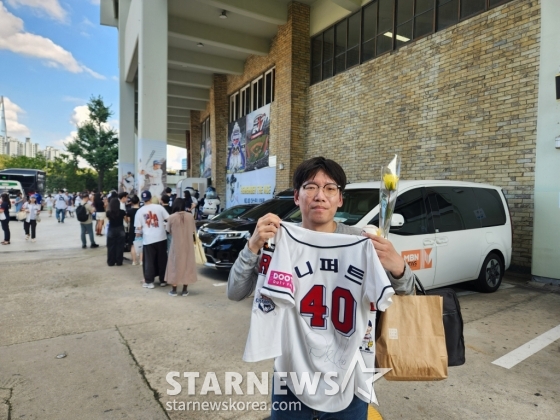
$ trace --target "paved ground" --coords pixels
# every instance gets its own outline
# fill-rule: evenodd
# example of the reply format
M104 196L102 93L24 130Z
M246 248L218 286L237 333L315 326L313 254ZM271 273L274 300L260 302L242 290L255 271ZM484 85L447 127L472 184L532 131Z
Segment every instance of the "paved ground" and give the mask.
M266 404L269 400L268 395L225 395L224 372L257 373L272 371L272 362L244 363L241 358L248 329L250 301L230 302L225 295L225 274L200 267L198 283L192 286L188 297L168 297L167 288L143 289L140 285L142 268L126 264L121 267L108 267L105 262L106 248L81 249L78 223L74 218L61 225L53 219L45 218L38 227L37 243L25 242L21 223L12 222L12 245L0 248L0 262L2 266L0 305L0 419L262 419L268 416L268 411L232 410L228 402ZM508 274L504 287L494 294L479 294L462 291L460 299L464 316L467 362L464 366L450 368L448 380L437 382L389 382L383 379L375 384L384 419L511 419L557 419L560 411L560 339L508 369L492 364L497 359L560 324L560 293L558 287L534 284ZM170 371L200 372L195 395L188 395L188 378L175 378L184 388L177 396L166 395L172 388L165 379ZM201 395L206 372L215 372L224 395ZM228 410L204 411L192 404L205 402L228 403ZM240 387L246 393L245 380Z

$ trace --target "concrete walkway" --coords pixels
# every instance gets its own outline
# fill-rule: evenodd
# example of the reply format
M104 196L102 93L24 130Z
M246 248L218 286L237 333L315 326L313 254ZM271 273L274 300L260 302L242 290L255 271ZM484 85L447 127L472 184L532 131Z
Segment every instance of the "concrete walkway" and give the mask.
M244 363L242 357L249 326L251 301L231 302L225 295L226 274L200 267L198 282L189 287L189 297L169 297L169 287L149 290L141 287L142 268L126 262L122 267L107 267L106 248L81 249L79 222L72 218L62 225L47 217L39 224L36 244L25 241L21 223L11 221L13 245L0 247L1 284L0 305L0 419L64 420L69 419L174 419L263 419L269 416L269 410L241 409L203 410L203 403L269 404L271 387L266 394L247 395L246 377L248 372L272 375L273 362ZM560 410L560 366L558 362L559 340L509 369L496 366L492 362L560 324L560 295L558 287L530 284L524 279L508 275L504 280L505 287L493 294L463 293L460 298L465 324L467 364L449 369L449 379L436 382L389 382L383 379L374 384L384 419L499 419L522 418L556 419ZM243 375L242 395L225 395L225 372L238 372ZM207 372L215 372L223 394L201 392ZM165 378L169 372L179 372L182 391L174 396L167 393L172 387ZM188 395L188 382L182 372L200 372L193 395Z

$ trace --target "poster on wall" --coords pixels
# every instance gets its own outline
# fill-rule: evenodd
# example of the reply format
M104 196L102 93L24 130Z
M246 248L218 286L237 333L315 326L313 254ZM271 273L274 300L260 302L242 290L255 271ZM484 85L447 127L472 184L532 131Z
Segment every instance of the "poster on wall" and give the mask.
M267 167L269 166L269 144L270 122L270 103L250 113L246 117L246 171Z
M152 196L160 196L163 192L166 186L166 155L167 143L164 141L144 139L140 139L138 147L138 161L137 190L141 193L142 191L149 190Z
M226 208L240 204L258 204L263 202L268 199L272 198L274 193L276 180L276 167L269 167L249 172L228 174L226 177Z
M244 172L246 167L246 118L242 118L228 124L228 139L227 162L227 167L226 169L228 174Z
M134 163L119 163L119 183L118 192L126 192L130 195L137 194L135 182L134 169Z
M200 176L204 178L210 178L212 175L212 148L211 144L210 123L210 118L206 118L201 125L201 132L200 161Z

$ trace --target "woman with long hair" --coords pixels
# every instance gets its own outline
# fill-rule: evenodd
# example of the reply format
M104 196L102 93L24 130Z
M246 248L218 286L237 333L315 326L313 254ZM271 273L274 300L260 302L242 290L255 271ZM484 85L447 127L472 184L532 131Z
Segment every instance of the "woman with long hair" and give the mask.
M103 236L102 231L104 223L105 217L105 205L103 201L102 197L100 193L95 193L93 201L93 205L95 209L96 215L96 236Z
M0 208L0 220L2 228L4 232L4 241L0 244L5 245L10 244L10 235L9 222L10 218L9 211L11 207L11 204L8 193L4 193L1 195Z
M181 198L174 200L173 207L173 214L168 218L166 229L171 234L172 238L168 256L168 261L165 276L165 282L172 285L172 289L168 294L171 296L177 296L177 285L183 285L182 292L182 296L187 296L189 293L187 289L189 284L194 284L197 280L197 274L194 250L194 240L196 233L196 227L193 215L185 211L185 201Z
M22 209L27 213L27 217L24 221L25 240L29 240L31 232L31 241L34 242L36 241L36 232L37 220L39 216L41 210L41 206L37 202L37 195L31 195L28 202L24 203Z
M138 256L134 245L134 241L136 236L135 231L134 225L136 213L139 209L139 203L140 201L138 195L133 195L131 198L131 207L126 210L127 222L129 226L128 243L130 245L130 249L132 260L132 265L142 265L142 252Z
M185 189L184 194L185 211L192 213L193 209L197 206L196 205L189 191ZM174 205L173 208L175 207Z
M120 202L118 197L113 197L109 202L108 209L106 214L109 224L107 235L107 263L110 267L115 265L120 266L123 264L123 256L126 238L125 239L124 222L124 217L126 216L126 212L120 208Z

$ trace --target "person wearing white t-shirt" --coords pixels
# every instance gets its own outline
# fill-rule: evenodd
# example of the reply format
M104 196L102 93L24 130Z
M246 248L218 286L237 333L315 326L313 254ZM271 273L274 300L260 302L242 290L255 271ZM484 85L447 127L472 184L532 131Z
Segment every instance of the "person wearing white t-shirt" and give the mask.
M154 289L154 279L158 275L161 287L168 285L164 282L167 263L167 234L164 223L169 216L168 212L160 205L151 203L152 196L150 191L142 191L141 198L144 204L136 213L134 223L136 235L138 237L142 236L143 248L143 266L144 280L143 287Z
M59 190L58 194L54 196L55 207L56 209L56 217L59 223L64 223L65 216L67 205L68 207L68 202L69 198L63 190Z
M250 332L246 350L247 359L257 360L275 353L275 370L282 372L287 368L301 368L294 374L309 374L312 379L316 370L311 366L301 369L306 362L305 358L297 359L296 352L313 356L324 349L327 359L336 361L335 349L308 348L311 342L301 339L301 333L286 330L285 321L291 319L291 325L305 325L311 330L325 334L330 330L339 330L340 316L333 320L334 309L323 306L335 300L328 296L322 305L315 306L320 296L304 303L305 298L297 297L291 287L299 284L312 269L303 264L296 273L299 281L283 280L272 286L270 278L262 275L269 270L269 263L285 265L286 254L271 256L267 249L262 249L266 242L277 235L280 229L288 233L289 229L281 226L281 219L276 215L269 213L259 219L253 234L235 262L229 274L227 292L229 299L239 301L255 293L253 309L264 314L277 314L269 318L271 328L282 328L282 336L291 335L288 340L282 339L271 347L269 340L261 340L262 346L256 345ZM346 185L346 176L343 169L334 161L319 156L303 162L293 174L294 201L300 208L302 216L301 227L295 238L299 247L306 244L305 229L330 234L360 235L361 229L344 225L333 220L337 210L343 203L342 193ZM366 293L363 300L356 301L356 310L363 311L364 302L369 302L366 311L383 310L390 304L390 294L412 294L414 290L414 278L411 270L390 242L385 239L365 232L373 247L363 251L372 256L360 269L340 267L340 280L336 279L336 289L343 289L343 282L363 282ZM287 388L280 392L273 391L271 419L320 418L327 416L341 420L363 420L367 418L368 403L357 394L348 396L317 394L296 396L293 383L286 379ZM357 352L368 332L370 319L375 319L374 314L355 318L354 322L361 321L363 325L356 325L355 330L344 330L345 336L351 336ZM318 245L314 233L308 235L311 246L329 248L333 245L339 246L345 241L338 235L334 235L331 242L326 236ZM327 272L323 275L315 268L314 275L317 280L313 287L318 294L322 291L321 284L326 284ZM273 408L283 406L282 401L286 406L299 407L297 415L292 411L279 411ZM315 310L327 309L322 319L315 319ZM332 258L324 261L327 271L333 271ZM333 332L333 342L340 339L338 332ZM288 319L282 311L293 311ZM380 299L377 306L372 305L375 297ZM382 287L387 287L389 295L383 292ZM344 306L346 322L346 312L350 307ZM266 277L269 281L263 286ZM347 258L353 258L351 252ZM340 298L336 299L340 307Z
M52 212L54 201L54 200L50 194L49 194L45 200L46 205L49 213L49 217L52 217Z

